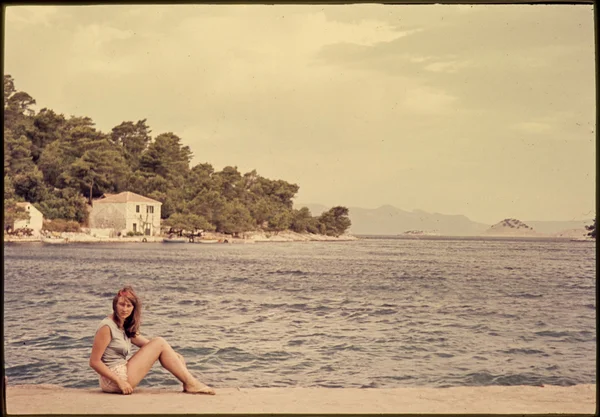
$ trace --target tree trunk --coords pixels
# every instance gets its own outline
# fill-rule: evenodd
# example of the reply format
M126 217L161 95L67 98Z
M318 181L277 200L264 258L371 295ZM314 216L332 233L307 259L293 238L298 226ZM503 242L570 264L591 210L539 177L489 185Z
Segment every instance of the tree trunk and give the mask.
M92 193L94 181L93 178L90 185L89 200L89 205L92 205Z

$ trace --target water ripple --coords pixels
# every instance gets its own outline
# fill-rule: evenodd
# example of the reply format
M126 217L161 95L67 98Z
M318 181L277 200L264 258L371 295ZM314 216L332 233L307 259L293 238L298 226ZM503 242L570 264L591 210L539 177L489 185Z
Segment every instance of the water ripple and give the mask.
M144 302L142 331L147 337L163 336L186 360L190 371L216 387L327 387L388 388L404 386L540 385L569 385L595 382L595 244L546 241L368 239L354 242L301 243L242 245L181 245L177 248L162 244L41 246L37 245L6 245L4 289L5 369L11 383L52 383L75 388L97 387L98 377L87 365L96 326L110 311L113 294L123 285L132 284ZM171 387L180 384L157 364L140 386Z

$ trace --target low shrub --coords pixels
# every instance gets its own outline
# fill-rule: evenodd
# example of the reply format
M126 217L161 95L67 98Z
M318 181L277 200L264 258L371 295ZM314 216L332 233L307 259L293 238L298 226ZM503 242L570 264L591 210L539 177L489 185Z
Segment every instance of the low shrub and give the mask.
M72 232L76 233L81 232L81 225L76 221L69 221L62 219L56 219L52 220L44 220L42 230L46 231L63 233L61 232Z

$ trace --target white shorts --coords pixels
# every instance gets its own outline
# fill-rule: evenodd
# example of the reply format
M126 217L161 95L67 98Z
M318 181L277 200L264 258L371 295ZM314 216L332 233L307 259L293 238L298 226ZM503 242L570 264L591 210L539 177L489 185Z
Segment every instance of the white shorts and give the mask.
M108 378L101 375L99 379L101 391L112 393L121 393L122 391L115 382ZM128 381L127 371L127 367L125 363L108 368L112 371L121 379Z

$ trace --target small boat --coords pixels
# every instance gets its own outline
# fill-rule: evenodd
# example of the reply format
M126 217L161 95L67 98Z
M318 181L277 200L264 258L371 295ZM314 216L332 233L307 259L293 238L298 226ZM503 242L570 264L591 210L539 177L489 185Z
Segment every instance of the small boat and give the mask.
M68 239L64 238L52 238L42 237L41 240L42 243L47 244L66 244L68 241Z
M197 240L194 240L194 243L200 243L207 244L220 243L220 241L216 239L201 239Z
M189 239L184 237L175 237L171 238L165 238L163 239L163 243L188 243L189 241Z

